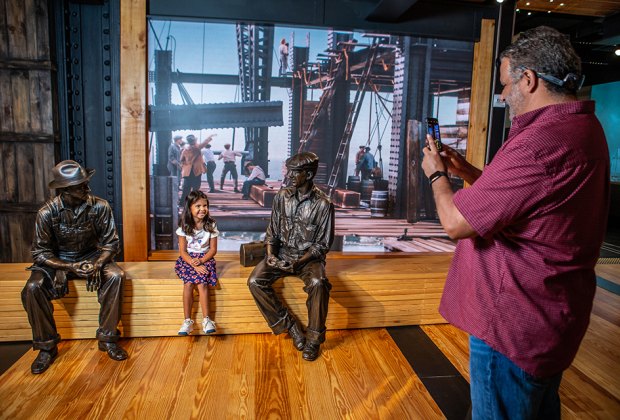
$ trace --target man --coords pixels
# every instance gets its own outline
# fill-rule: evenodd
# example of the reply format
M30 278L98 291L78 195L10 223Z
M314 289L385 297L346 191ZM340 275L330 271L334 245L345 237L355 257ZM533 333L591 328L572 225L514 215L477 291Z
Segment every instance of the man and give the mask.
M231 145L228 143L224 145L225 150L219 155L218 160L224 159L224 167L222 171L220 183L220 188L222 191L226 175L230 172L233 178L234 182L234 192L239 193L238 186L238 176L236 168L236 161L235 163L236 156L242 156L242 153L230 150Z
M183 205L188 194L193 190L200 190L201 186L201 177L207 170L205 163L202 156L201 149L208 145L216 134L211 134L201 143L197 144L197 140L195 136L191 134L186 137L188 145L181 153L181 173L183 177L183 185L182 194L179 203L180 207Z
M325 273L325 257L330 248L334 235L334 207L326 195L313 184L313 179L317 172L319 159L313 152L302 152L288 159L286 163L289 186L280 190L274 199L271 217L265 237L266 249L266 257L255 267L248 280L248 285L257 305L275 335L288 331L297 350L303 351L302 356L305 360L312 361L318 357L321 343L325 341L325 325L328 309L329 294L331 287ZM304 290L307 294L308 322L307 332L305 336L297 320L281 302L275 293L272 284L280 278L293 275L304 281Z
M449 148L440 157L429 135L422 166L431 183L441 223L451 237L459 240L440 305L440 312L447 320L470 334L470 369L473 418L560 418L559 386L563 372L572 362L587 328L596 286L594 268L604 235L609 201L609 158L604 133L594 113L594 102L575 99L582 80L580 60L564 35L546 26L527 30L500 55L500 80L503 86L501 97L509 107L512 123L508 139L482 173ZM445 169L469 182L472 186L453 194Z
M355 176L359 176L361 168L360 163L365 153L365 147L364 145L360 145L358 151L355 156Z
M117 344L120 334L117 327L121 314L122 290L125 274L112 258L119 252L119 240L109 202L90 194L89 182L95 171L83 169L76 161L68 160L59 163L52 171L53 180L49 184L50 188L59 191L58 195L43 205L37 214L32 251L34 264L29 268L32 272L22 292L22 303L27 313L33 334L33 348L40 351L30 368L33 374L39 374L48 369L58 354L57 345L60 340L53 315L53 306L50 300L62 298L68 292L68 279L85 278L87 291L96 291L100 305L99 324L96 334L99 350L106 351L111 359L119 361L127 358L127 353Z
M181 167L180 161L181 149L184 143L183 141L183 137L179 135L175 135L172 142L169 147L168 152L168 157L167 168L171 176L177 177L177 189L180 189L181 179L180 171Z
M216 168L215 156L211 148L211 144L207 144L201 151L203 156L203 159L206 164L206 170L207 170L206 174L207 180L209 187L209 193L215 193L216 191L214 187L214 179L213 174Z
M370 176L375 166L375 161L374 157L370 152L370 147L365 147L365 152L360 161L359 166L361 171L362 179L366 180L370 179Z
M289 43L288 45L285 38L282 38L279 46L280 60L280 65L278 75L283 76L285 75L288 68Z
M242 186L242 199L246 200L249 199L249 195L252 185L264 185L266 178L264 171L258 165L254 165L250 160L245 163L246 170L249 174L247 178L244 182Z

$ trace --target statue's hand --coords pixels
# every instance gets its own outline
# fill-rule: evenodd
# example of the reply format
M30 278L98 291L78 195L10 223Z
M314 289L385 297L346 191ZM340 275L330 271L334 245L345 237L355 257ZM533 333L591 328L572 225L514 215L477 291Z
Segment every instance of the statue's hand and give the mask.
M87 278L93 273L94 269L94 265L88 260L83 260L85 261L81 261L70 263L67 270L72 272L81 278Z
M283 271L293 273L295 272L294 267L294 262L281 260L278 268L279 268Z
M100 267L93 271L91 275L87 277L86 287L88 292L98 291L101 285L101 269Z
M53 282L53 286L55 290L57 296L61 297L68 293L68 281L66 277L67 276L56 276Z
M278 268L280 260L274 255L269 255L266 260L267 265L272 266L270 267Z

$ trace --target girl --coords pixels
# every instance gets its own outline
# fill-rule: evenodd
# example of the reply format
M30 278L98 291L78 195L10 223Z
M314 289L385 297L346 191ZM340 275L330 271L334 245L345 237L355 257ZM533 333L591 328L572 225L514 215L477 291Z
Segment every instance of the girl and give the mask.
M217 251L217 238L219 234L215 220L210 217L208 208L209 204L206 194L199 190L194 190L189 193L185 201L183 210L176 233L178 235L180 255L175 265L175 272L184 283L183 298L184 313L185 319L177 334L186 336L193 332L194 322L191 318L191 311L193 304L193 288L198 287L200 305L204 317L202 325L204 334L210 334L216 331L214 322L209 318L208 295L208 286L215 286L217 282L216 264L214 257Z

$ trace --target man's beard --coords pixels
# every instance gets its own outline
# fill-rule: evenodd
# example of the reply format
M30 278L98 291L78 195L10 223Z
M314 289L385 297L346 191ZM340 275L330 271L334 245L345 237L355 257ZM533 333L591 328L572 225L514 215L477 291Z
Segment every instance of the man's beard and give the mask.
M523 107L524 97L518 89L513 89L510 94L505 101L509 109L509 119L512 120L516 116L520 114Z

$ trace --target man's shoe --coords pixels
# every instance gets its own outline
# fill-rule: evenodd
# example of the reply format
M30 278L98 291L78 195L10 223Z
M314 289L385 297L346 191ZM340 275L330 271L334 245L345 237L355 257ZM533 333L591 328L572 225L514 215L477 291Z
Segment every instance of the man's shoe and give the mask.
M31 370L32 374L40 374L47 370L53 362L59 353L56 346L52 350L48 351L44 350L40 350L39 353L33 362L31 366Z
M108 356L113 360L119 361L124 360L128 357L127 352L123 349L116 343L99 341L98 346L99 350L107 352Z
M289 336L292 338L294 346L298 351L303 351L306 341L305 336L299 324L296 321L288 330Z
M303 351L302 356L304 360L309 361L313 361L317 359L319 355L320 351L320 343L308 341L303 349Z
M243 195L242 198L242 200L248 200L251 198L248 196Z
M238 188L234 188L234 192L237 193L241 193L241 192Z

